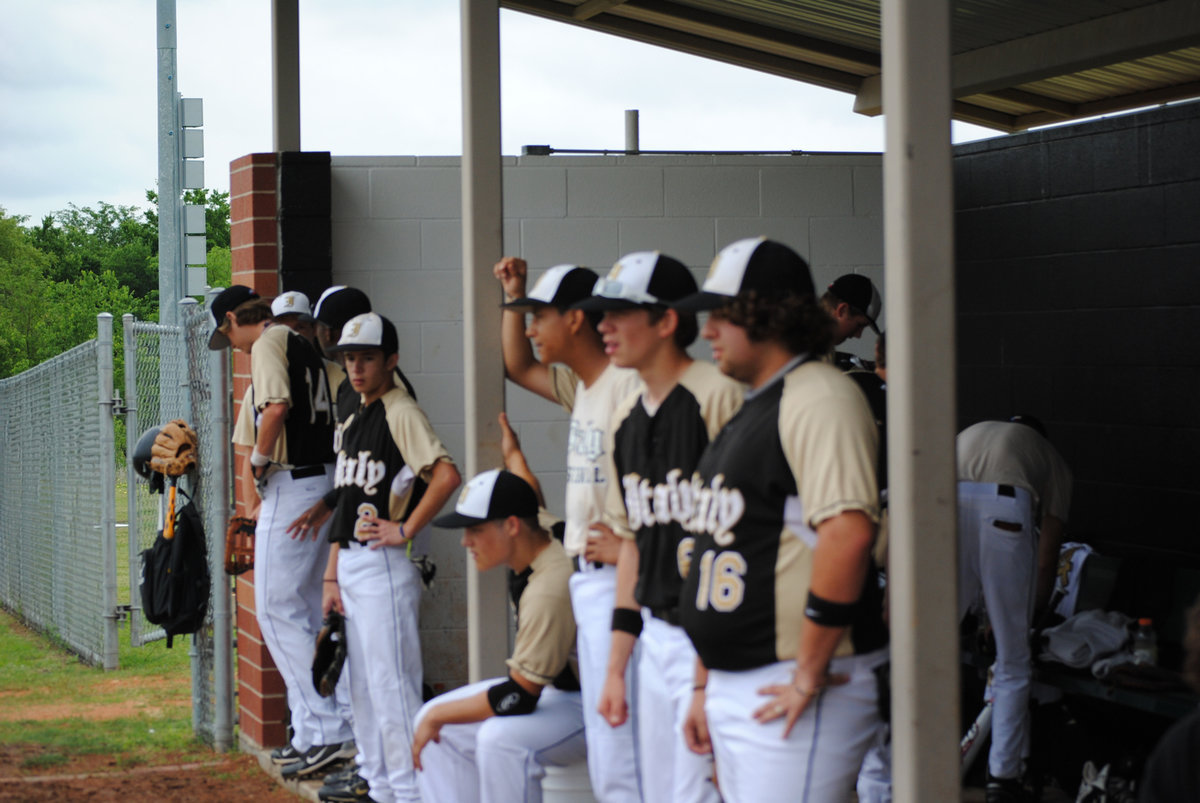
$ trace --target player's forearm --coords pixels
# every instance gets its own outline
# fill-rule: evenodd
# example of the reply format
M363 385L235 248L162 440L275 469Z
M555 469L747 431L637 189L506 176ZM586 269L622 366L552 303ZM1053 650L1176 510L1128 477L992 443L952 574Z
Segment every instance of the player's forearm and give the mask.
M336 582L338 575L337 571L340 548L340 544L334 542L330 548L325 571L324 570L323 580L329 582Z
M270 457L274 454L276 443L283 430L285 420L287 413L287 405L281 402L269 403L261 412L258 433L254 448L257 453Z
M447 460L439 460L434 464L425 494L404 523L404 527L407 537L412 538L428 525L461 483L461 476L453 463Z
M486 690L472 696L440 704L430 709L426 716L433 724L442 725L448 724L478 722L494 716L492 708Z
M616 607L640 610L640 606L635 597L637 578L640 560L639 553L636 543L633 539L623 539L620 548L617 564L617 574L615 594L614 598Z
M504 366L507 377L518 384L534 392L542 393L540 389L529 386L535 384L540 374L546 374L547 368L537 360L531 343L525 334L525 313L506 309L502 312L501 341Z

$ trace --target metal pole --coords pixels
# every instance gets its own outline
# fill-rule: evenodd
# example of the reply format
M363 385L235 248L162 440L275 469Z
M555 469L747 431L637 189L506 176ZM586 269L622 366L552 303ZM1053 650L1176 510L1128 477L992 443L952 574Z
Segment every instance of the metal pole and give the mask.
M225 573L221 549L210 549L210 570L213 587L213 643L215 697L214 746L217 751L226 751L232 748L234 694L232 658L233 646L230 577ZM222 522L230 515L231 465L230 442L230 362L228 353L223 350L209 352L208 377L210 387L211 425L210 454L204 457L211 469L206 495L211 509L207 517L210 522ZM213 289L209 294L209 307L219 291ZM219 515L212 515L211 510L219 511Z
M98 372L99 474L97 478L101 492L101 515L99 524L103 570L102 595L105 624L103 664L105 670L116 670L119 665L116 561L115 466L113 415L113 315L101 312L97 317Z
M176 325L176 302L182 296L181 225L179 205L181 190L182 137L178 123L178 96L176 66L176 0L157 0L157 45L158 51L157 88L158 142L159 285L159 323L166 325Z
M960 797L957 628L955 427L956 423L952 165L950 143L950 6L947 0L896 0L883 3L883 83L886 136L884 165L886 282L889 328L889 497L891 518L890 603L892 642L894 792L896 802L956 800Z
M639 110L625 110L625 150L627 154L636 154L640 152L639 143Z
M273 144L275 152L300 151L300 105L298 15L298 0L272 0L271 6L272 24L272 96Z
M131 645L142 646L140 613L142 609L140 594L134 578L138 575L140 532L138 528L137 475L131 457L140 433L137 409L136 344L136 335L133 328L134 315L127 313L122 316L123 330L124 378L126 401L126 454L127 506L127 545L130 582L130 600L129 628Z
M467 476L502 463L497 416L504 404L504 382L502 356L499 349L500 314L498 289L490 268L502 252L502 182L500 152L499 0L461 0L463 109L462 212L464 319L464 379ZM480 573L467 561L469 678L474 681L503 672L508 650L506 580L503 572Z

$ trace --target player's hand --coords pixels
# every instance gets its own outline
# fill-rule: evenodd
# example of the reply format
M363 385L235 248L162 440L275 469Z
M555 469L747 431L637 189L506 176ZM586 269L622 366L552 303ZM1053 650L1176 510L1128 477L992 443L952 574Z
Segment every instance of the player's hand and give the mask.
M357 537L360 542L369 542L371 549L375 550L385 546L404 546L410 540L399 522L378 518L367 513L357 521Z
M626 692L624 675L609 675L606 678L598 704L597 711L614 728L624 724L628 716L628 708L626 700Z
M687 746L692 752L702 755L708 755L712 753L712 748L704 706L705 700L705 691L701 688L694 691L683 725L683 733Z
M322 614L323 618L328 616L331 610L335 610L340 614L344 614L339 584L335 582L330 582L322 580Z
M318 537L319 530L332 514L332 510L326 505L323 499L320 499L287 526L287 532L292 539L304 540L310 533L315 541Z
M500 282L505 296L510 300L525 296L527 269L526 261L518 257L504 257L493 266L493 274Z
M618 561L622 540L610 527L600 522L593 522L589 527L589 532L584 551L584 556L587 561L592 561L615 565Z
M826 675L823 681L803 686L796 684L766 686L758 690L758 694L772 698L767 703L755 710L752 717L762 725L782 717L786 719L783 738L787 738L796 722L814 699L828 687L845 684L850 678L845 675Z
M423 770L420 759L420 754L428 742L440 743L440 733L441 723L436 721L433 709L421 721L417 727L413 738L412 757L415 770Z

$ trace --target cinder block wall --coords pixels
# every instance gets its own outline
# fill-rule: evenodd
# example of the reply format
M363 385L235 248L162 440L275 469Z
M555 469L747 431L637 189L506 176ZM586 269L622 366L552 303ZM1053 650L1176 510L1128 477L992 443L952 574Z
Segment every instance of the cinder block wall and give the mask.
M763 234L787 243L809 259L819 289L844 272L864 272L883 289L882 164L879 154L815 154L794 156L507 157L504 161L504 252L528 259L534 280L547 267L568 261L604 272L625 252L657 248L682 260L702 279L718 248L736 239ZM424 410L457 460L464 456L460 175L458 157L334 157L332 163L333 281L359 287L370 293L376 308L396 322L400 337L400 366L413 382ZM442 691L467 680L465 560L456 534L442 533L434 541L439 578L422 603L422 641L427 682ZM561 516L567 427L563 410L509 385L507 408L552 506ZM870 336L846 345L869 358L875 343ZM707 349L699 342L692 353L707 358Z
M1074 471L1076 483L1070 527L1075 536L1199 553L1193 512L1200 503L1200 429L1195 412L1200 391L1200 350L1195 343L1200 315L1200 103L1186 103L1147 112L956 147L955 158L960 426L1021 411L1043 416L1054 441Z

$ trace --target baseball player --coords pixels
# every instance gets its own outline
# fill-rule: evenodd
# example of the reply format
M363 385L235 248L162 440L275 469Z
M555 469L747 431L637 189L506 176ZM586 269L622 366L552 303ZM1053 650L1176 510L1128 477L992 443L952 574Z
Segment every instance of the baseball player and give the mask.
M592 524L601 522L609 488L613 482L611 415L618 403L641 386L636 371L611 365L595 326L601 315L568 308L589 296L599 276L585 268L565 264L548 269L526 296L527 263L511 256L498 262L493 270L506 294L501 335L507 377L530 391L561 404L571 414L568 444L564 548L578 568L569 581L577 632L577 646L587 743L588 767L593 793L601 803L638 803L641 799L634 743L633 718L614 729L600 715L597 708L607 669L611 632L610 626L620 539L607 530L591 531ZM529 325L525 327L525 311L530 313ZM534 355L534 343L541 359Z
M271 308L275 323L286 325L316 346L314 322L310 302L307 296L299 291L285 291L279 295L272 301Z
M394 324L373 312L349 319L335 349L344 356L348 378L361 400L358 409L339 425L337 459L334 480L339 495L328 538L333 542L323 580L323 611L335 608L345 615L350 676L350 694L360 758L359 772L375 802L420 801L412 760L412 721L421 702L422 669L418 625L421 578L405 551L461 482L448 452L413 399L393 382L399 342ZM416 476L424 476L429 486L421 501L409 510Z
M685 351L698 333L694 315L678 313L666 305L695 291L697 282L679 261L657 252L635 252L621 258L580 308L605 311L599 328L612 363L637 370L645 388L623 402L613 414L614 462L620 483L609 490L617 500L606 507L626 513L611 523L624 538L618 561L615 607L611 615L612 638L607 674L598 709L613 726L627 720L628 703L625 676L635 644L641 643L637 671L638 749L644 799L648 801L717 801L710 761L687 750L680 733L690 698L695 653L679 623L679 592L691 560L692 537L683 530L685 503L679 493L680 481L690 477L702 450L741 404L742 388L708 363L694 362Z
M567 765L583 758L586 748L578 682L572 658L576 633L567 584L573 568L561 545L538 525L538 497L526 481L505 470L491 470L478 475L465 486L453 513L434 520L437 527L464 528L462 540L481 572L502 565L527 578L515 603L517 615L517 631L507 677L477 682L437 697L425 704L417 715L413 751L424 801L481 801L485 803L541 803L541 781L547 765Z
M986 795L988 803L1005 803L1027 799L1021 781L1029 749L1029 697L1032 669L1028 634L1036 612L1046 607L1050 597L1072 489L1072 476L1065 462L1046 437L1040 420L1020 415L1009 422L985 421L960 431L956 443L958 474L959 609L961 616L983 603L994 633L996 653L990 689L994 704Z
M334 698L321 698L312 686L310 669L313 646L321 621L321 579L329 548L323 538L315 542L287 537L286 525L330 489L332 478L332 404L323 363L309 342L285 326L272 326L271 305L248 287L234 284L213 299L212 310L217 326L208 343L213 351L231 347L250 353L254 405L259 418L248 468L262 492L255 537L255 602L259 628L286 685L293 732L292 741L274 756L286 777L305 777L354 752L343 744L353 739L351 727Z
M868 277L860 274L844 274L831 283L821 298L821 304L835 323L832 345L836 346L851 338L857 339L868 326L879 336L880 332L876 322L882 309L882 299L878 289Z
M692 702L684 734L695 751L713 750L723 797L729 803L761 803L765 801L840 801L850 797L862 758L879 722L875 669L888 660L878 585L871 573L870 550L879 513L875 479L876 429L865 400L848 378L819 357L828 349L830 328L815 299L807 263L787 246L760 238L735 242L718 253L701 292L677 304L684 310L712 309L703 331L720 371L749 385L744 405L710 444L686 485L686 531L696 539L680 602L681 620L699 655Z

